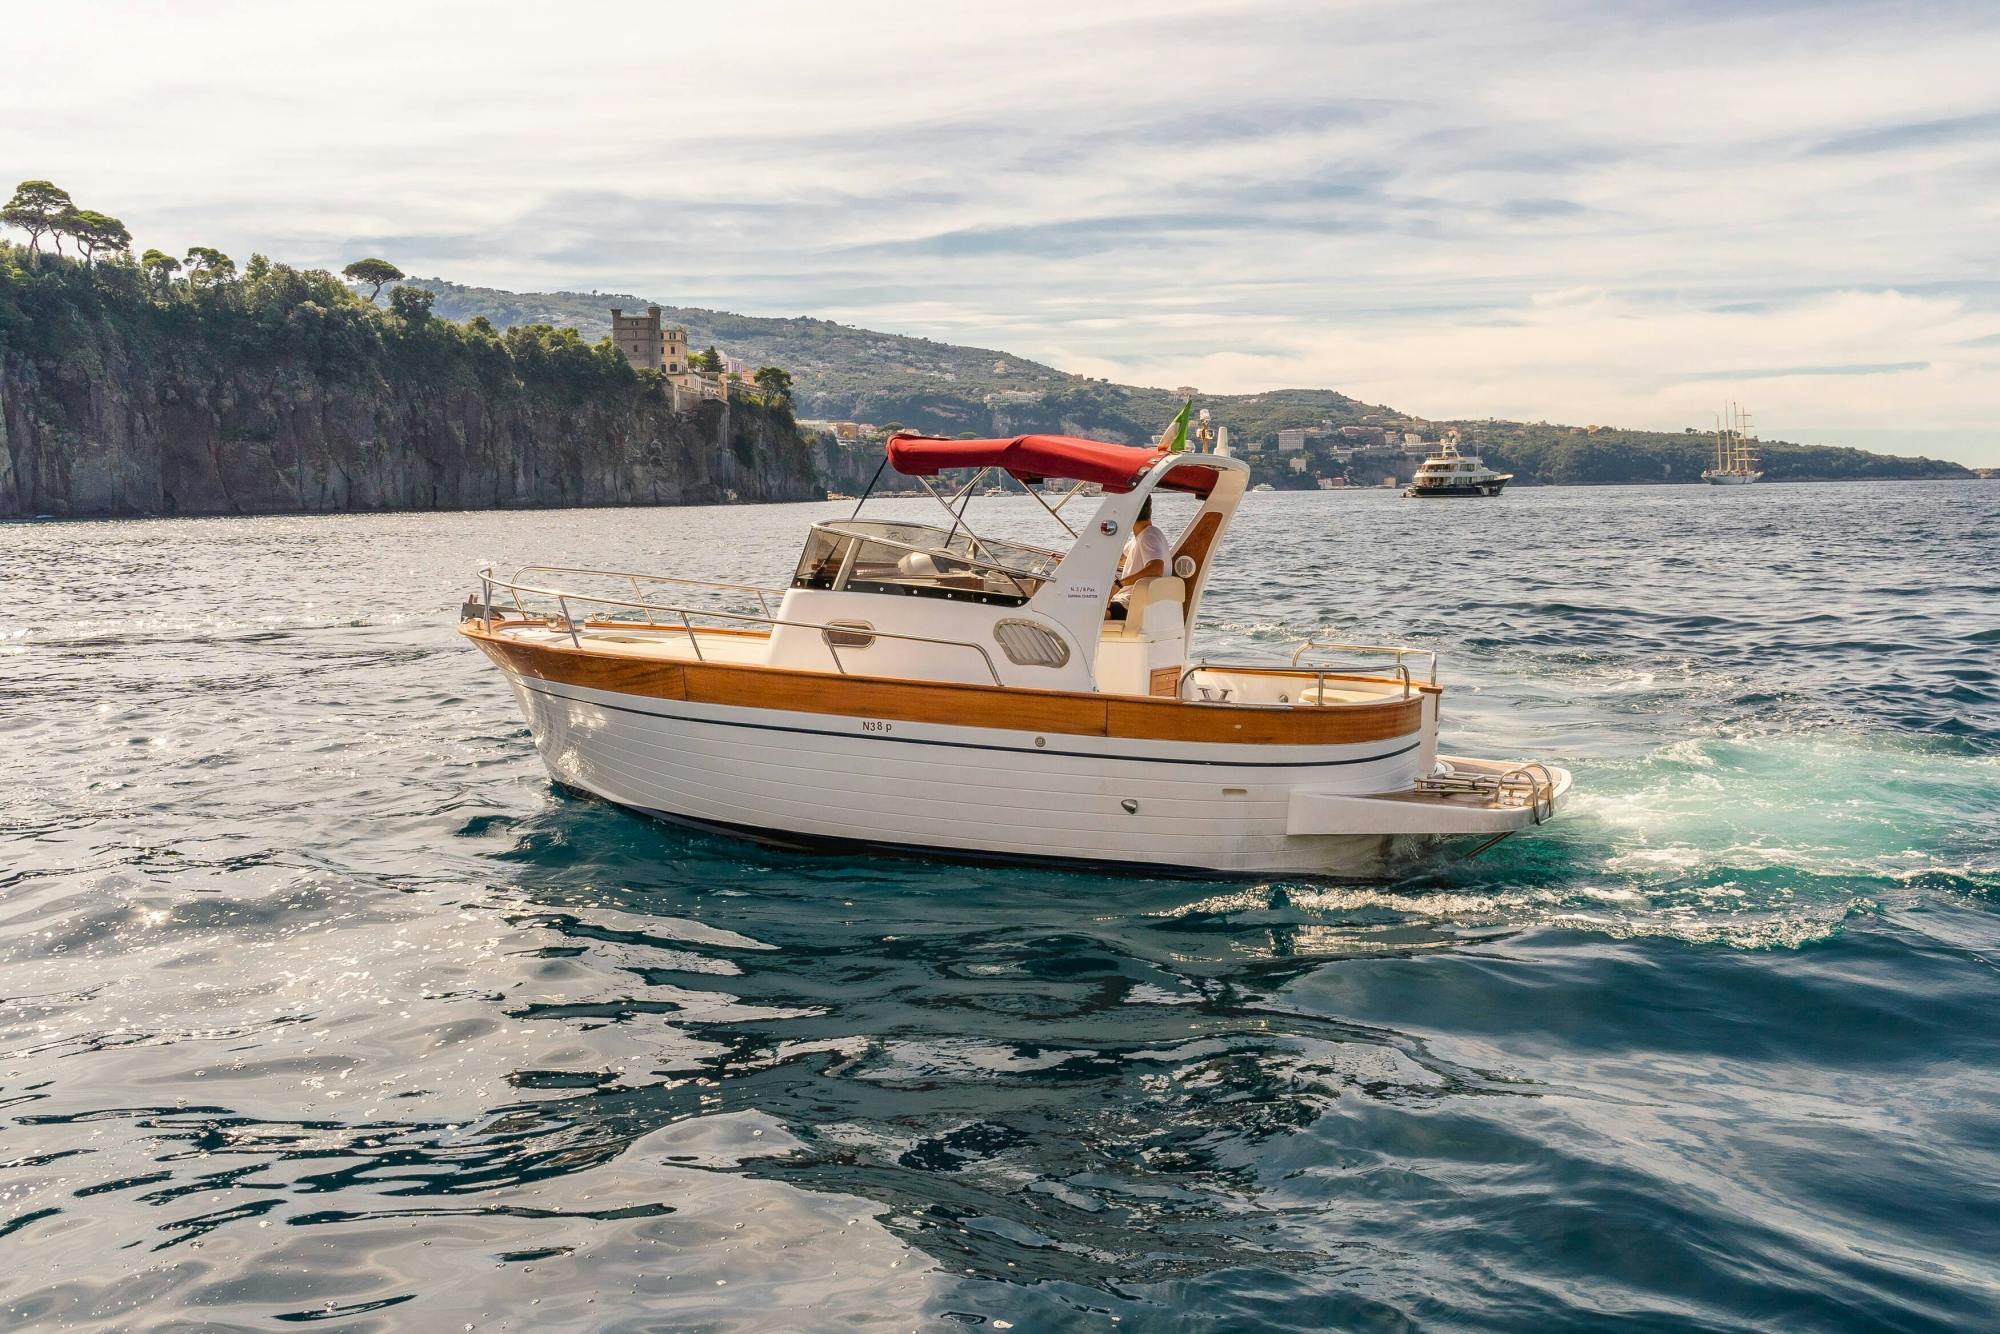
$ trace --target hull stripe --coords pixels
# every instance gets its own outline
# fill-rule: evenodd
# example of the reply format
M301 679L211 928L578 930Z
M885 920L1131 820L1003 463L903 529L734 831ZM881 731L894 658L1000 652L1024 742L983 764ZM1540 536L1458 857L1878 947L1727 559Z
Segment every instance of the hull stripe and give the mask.
M597 702L546 690L522 677L511 678L524 690L549 698L646 717L702 725L898 744L1128 762L1237 768L1276 768L1291 769L1335 767L1369 763L1398 757L1419 749L1420 741L1414 740L1400 748L1368 755L1337 759L1284 761L1163 758L1098 752L1050 749L835 731L789 725L710 719L663 711Z

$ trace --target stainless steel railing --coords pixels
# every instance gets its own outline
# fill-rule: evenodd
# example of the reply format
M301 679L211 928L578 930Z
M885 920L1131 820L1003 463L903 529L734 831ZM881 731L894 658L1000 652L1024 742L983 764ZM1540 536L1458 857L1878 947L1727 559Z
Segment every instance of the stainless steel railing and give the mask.
M628 582L636 598L641 596L641 585L659 584L723 592L733 592L754 595L765 614L771 613L770 596L782 598L786 589L754 584L698 580L621 570L539 565L526 565L516 569L512 579L519 580L528 575L585 576L623 580Z
M571 637L573 647L583 647L577 620L570 614L570 602L638 610L645 616L648 629L661 629L653 615L656 611L677 619L697 662L706 662L694 618L708 618L817 631L839 674L850 675L833 640L834 633L856 634L855 626L795 620L772 615L616 597L540 586L498 578L489 566L480 571L482 618L490 634L494 623L494 590L505 590L515 611L525 619L548 620L545 614L533 612L521 601L523 595L551 599L556 603L561 629ZM996 687L1004 684L987 649L973 642L869 628L865 633L873 639L890 639L968 650L978 656ZM752 585L727 585L658 577L656 581L755 592L779 592ZM625 577L625 572L579 571L585 573ZM522 567L526 570L554 571L561 567Z
M1308 639L1292 654L1291 663L1296 668L1308 653L1322 651L1342 653L1385 654L1393 656L1400 667L1406 657L1429 657L1428 684L1437 684L1438 650L1399 645L1379 645L1346 643Z
M1289 665L1298 670L1309 653L1327 653L1391 657L1394 663L1389 672L1401 680L1403 698L1408 699L1415 689L1406 659L1428 657L1428 684L1437 683L1438 655L1436 650L1403 645L1384 645L1349 643L1306 639L1292 653ZM1189 667L1182 673L1175 697L1185 699L1188 685L1198 672L1214 672L1270 670L1274 664L1216 662L1205 659ZM1331 664L1305 668L1313 673L1315 684L1315 703L1324 706L1326 680L1333 677L1368 674L1340 672ZM1226 698L1219 700L1206 699L1198 702L1231 703Z
M1540 761L1528 761L1498 773L1488 771L1435 773L1416 780L1416 790L1429 794L1471 796L1498 806L1527 809L1535 825L1543 824L1555 814L1557 783L1551 770Z
M1205 659L1184 669L1177 685L1176 698L1188 702L1213 704L1260 705L1258 701L1227 699L1227 687L1218 687L1224 691L1222 698L1207 698L1197 701L1186 700L1187 685L1198 673L1207 672L1226 673L1232 671L1271 671L1273 666L1268 663L1235 663L1213 662ZM1313 669L1315 686L1313 706L1328 707L1325 696L1326 681L1365 674L1337 672L1329 668ZM1408 699L1414 691L1408 666L1398 662L1391 671L1401 680L1401 698ZM1206 692L1210 687L1198 687ZM1290 704L1281 698L1280 703Z

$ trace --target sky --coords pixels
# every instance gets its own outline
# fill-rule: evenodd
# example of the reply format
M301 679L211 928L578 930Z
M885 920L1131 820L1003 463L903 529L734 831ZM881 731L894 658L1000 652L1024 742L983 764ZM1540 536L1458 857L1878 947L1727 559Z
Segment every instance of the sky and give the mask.
M314 266L380 254L411 273L519 290L598 290L763 315L801 315L997 348L1112 380L1228 392L1323 386L1421 415L1707 429L1726 400L1747 404L1759 434L2000 464L2000 4L1580 3L839 3L624 4L95 2L6 3L0 53L0 183L45 176L128 223L141 247L205 244Z

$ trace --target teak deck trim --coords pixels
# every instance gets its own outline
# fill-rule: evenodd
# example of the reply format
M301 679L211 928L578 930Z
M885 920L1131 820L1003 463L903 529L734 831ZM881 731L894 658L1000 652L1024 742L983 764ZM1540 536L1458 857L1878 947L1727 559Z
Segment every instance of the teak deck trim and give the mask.
M481 620L464 621L458 629L506 671L539 680L620 694L735 707L1121 739L1297 746L1347 744L1406 737L1421 730L1422 695L1371 703L1321 707L1220 705L1102 694L830 674L757 665L677 662L600 653L566 644L528 644L488 631ZM1316 672L1294 673L1310 681Z

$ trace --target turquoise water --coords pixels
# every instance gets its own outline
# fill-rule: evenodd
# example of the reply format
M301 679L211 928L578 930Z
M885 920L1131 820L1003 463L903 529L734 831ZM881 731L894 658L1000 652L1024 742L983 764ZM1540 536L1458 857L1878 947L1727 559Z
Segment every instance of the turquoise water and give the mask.
M1251 496L1209 600L1209 648L1276 650L1292 632L1429 643L1444 650L1447 748L1571 766L1578 799L1544 834L1402 884L1198 883L792 856L664 827L551 787L498 676L449 632L477 562L541 559L781 580L818 506L0 526L0 765L0 1324L119 1328L1086 1328L1972 1328L2000 1323L2000 486L1909 485L1521 490L1491 502L1411 502L1380 494ZM1032 533L1035 510L994 500L997 528Z

